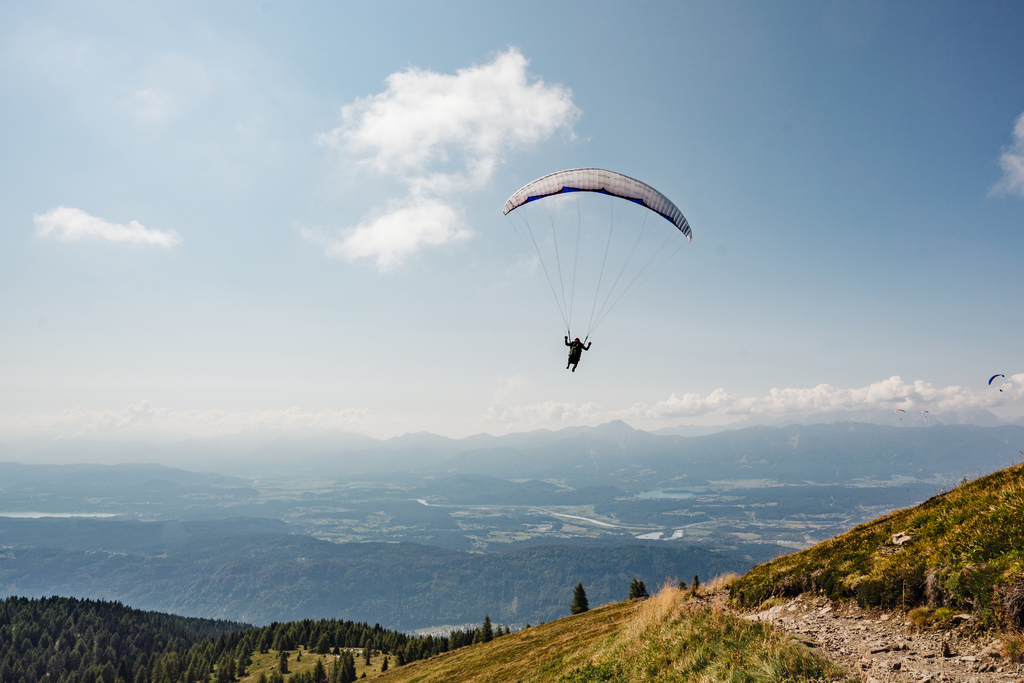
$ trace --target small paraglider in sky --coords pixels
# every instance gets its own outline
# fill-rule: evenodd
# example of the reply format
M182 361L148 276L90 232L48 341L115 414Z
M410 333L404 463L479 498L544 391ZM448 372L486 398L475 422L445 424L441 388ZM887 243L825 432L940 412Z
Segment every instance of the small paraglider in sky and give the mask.
M922 410L921 413L925 415L925 419L927 420L927 417L929 413L930 412L926 410Z
M897 409L896 408L895 413L899 413L901 412L905 413L906 411L903 409ZM902 420L902 417L899 419Z
M991 386L994 380L998 377L1006 378L1005 377L1005 375L1001 374L995 374L989 379L988 384ZM1003 390L1001 387L999 390L1001 393Z

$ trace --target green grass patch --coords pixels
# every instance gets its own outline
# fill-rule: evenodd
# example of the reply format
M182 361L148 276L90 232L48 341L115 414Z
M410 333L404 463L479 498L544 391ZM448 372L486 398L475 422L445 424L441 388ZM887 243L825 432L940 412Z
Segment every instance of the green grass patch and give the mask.
M337 659L334 655L318 655L301 647L288 653L288 673L283 676L286 683L296 674L302 672L312 672L318 659L322 661L326 669L332 666ZM251 663L247 668L247 675L239 680L239 683L258 683L261 674L265 674L269 678L272 672L277 670L279 659L279 651L271 650L268 654L254 653L251 658ZM365 672L368 677L379 673L384 657L379 653L375 653L372 657L369 665L365 664L362 654L362 650L355 651L356 675L360 676ZM389 666L394 666L394 657L390 656ZM297 658L301 652L301 661Z
M844 670L765 623L745 621L730 613L697 605L686 592L670 585L646 601L617 603L533 628L388 671L382 678L395 682L475 681L514 681L518 683L637 683L641 681L726 681L738 683L833 680L845 677Z
M864 607L911 608L923 605L975 612L986 626L1007 623L1024 626L1024 604L1009 597L1024 578L1024 465L1020 464L964 484L951 491L936 496L916 507L894 512L806 550L757 566L730 588L733 602L750 609L777 597L791 597L807 591L821 591L833 600L855 599Z

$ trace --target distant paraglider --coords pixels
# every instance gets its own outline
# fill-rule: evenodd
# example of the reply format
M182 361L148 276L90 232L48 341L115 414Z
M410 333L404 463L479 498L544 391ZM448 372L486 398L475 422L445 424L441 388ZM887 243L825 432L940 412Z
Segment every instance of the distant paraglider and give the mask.
M927 416L929 413L930 412L926 410L922 410L921 413L925 415L925 419L927 420Z
M1005 375L1001 374L995 374L990 378L988 382L989 386L991 386L993 382L997 377L1001 377L1005 379ZM1004 390L1001 388L998 389L1001 393Z
M903 409L897 409L893 412L898 413L903 412L903 413L907 412ZM899 419L902 420L902 417Z

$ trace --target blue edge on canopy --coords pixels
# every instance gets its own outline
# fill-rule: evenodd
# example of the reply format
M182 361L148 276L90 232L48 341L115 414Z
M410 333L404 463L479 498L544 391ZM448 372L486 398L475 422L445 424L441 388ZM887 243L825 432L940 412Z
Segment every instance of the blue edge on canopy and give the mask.
M575 192L591 192L609 195L629 201L645 207L664 218L674 225L676 225L673 219L665 214L657 211L648 205L641 199L632 198L609 192L603 188L596 190L585 190L563 187L556 192L542 195L530 196L527 198L526 203L538 200L546 197L564 193ZM682 230L678 225L676 228Z

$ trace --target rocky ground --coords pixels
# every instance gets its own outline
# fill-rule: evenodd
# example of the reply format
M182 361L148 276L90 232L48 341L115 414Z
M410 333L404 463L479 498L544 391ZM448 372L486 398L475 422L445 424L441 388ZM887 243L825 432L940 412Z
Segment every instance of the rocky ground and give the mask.
M746 619L772 622L808 646L819 649L826 657L847 667L853 676L859 677L866 683L1006 683L1010 681L1024 683L1024 666L1009 662L1001 653L1001 643L991 634L978 633L971 615L956 615L945 630L917 630L907 621L903 612L862 611L856 604L831 605L826 598L804 595L760 613L744 615Z

